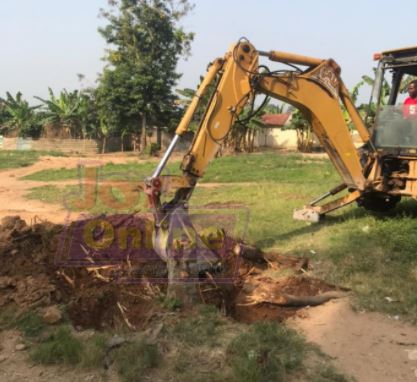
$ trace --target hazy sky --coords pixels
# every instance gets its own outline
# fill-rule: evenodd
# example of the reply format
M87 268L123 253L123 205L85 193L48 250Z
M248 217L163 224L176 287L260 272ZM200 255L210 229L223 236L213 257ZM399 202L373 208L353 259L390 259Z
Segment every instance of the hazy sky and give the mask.
M378 1L294 0L195 0L195 9L183 22L185 29L197 33L192 46L192 54L187 61L181 61L178 69L183 75L178 87L195 87L210 61L224 54L230 44L245 35L260 50L281 50L324 58L332 57L342 66L342 75L349 88L359 81L362 74L370 72L373 65L372 54L377 51L417 44L417 0ZM0 53L0 97L8 90L14 93L19 90L30 99L33 95L46 96L48 85L57 91L63 88L72 89L80 87L76 73L86 74L85 84L93 84L103 65L101 60L105 46L96 28L104 21L98 18L99 9L107 4L106 0L0 0L0 34L1 38Z

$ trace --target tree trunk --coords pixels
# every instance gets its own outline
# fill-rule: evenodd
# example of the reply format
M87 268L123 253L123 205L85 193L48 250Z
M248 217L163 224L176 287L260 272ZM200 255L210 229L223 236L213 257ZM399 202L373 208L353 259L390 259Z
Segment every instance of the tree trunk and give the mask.
M136 134L132 134L131 137L133 144L133 151L136 152L137 150L137 136Z
M145 112L142 116L141 136L140 139L140 151L144 151L147 145L146 132L146 125L147 123L146 116Z
M252 133L250 140L250 152L253 152L254 150L254 145L256 134L256 130L254 129L253 128Z
M103 137L102 146L102 153L103 155L106 151L107 136L106 138L106 136Z
M162 130L160 126L157 126L157 141L158 149L160 150L162 147Z

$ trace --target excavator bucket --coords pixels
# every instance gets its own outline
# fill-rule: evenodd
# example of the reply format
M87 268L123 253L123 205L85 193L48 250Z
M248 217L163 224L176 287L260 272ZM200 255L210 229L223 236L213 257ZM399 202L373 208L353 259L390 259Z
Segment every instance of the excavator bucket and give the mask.
M317 223L320 221L320 214L316 211L314 209L310 208L306 208L294 210L293 215L293 219L297 220L306 221L310 222Z
M171 259L182 264L183 268L187 269L188 274L197 277L199 273L217 268L219 262L219 258L216 254L203 240L195 228L189 215L188 209L183 205L179 205L170 210L166 211L163 217L156 226L153 238L153 243L154 249L161 258L168 263Z

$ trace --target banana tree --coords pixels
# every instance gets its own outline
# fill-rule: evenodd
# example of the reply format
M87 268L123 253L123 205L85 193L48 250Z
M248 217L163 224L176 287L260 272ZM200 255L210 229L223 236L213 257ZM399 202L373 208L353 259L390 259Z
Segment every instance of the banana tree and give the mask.
M24 100L21 92L18 92L14 98L8 91L5 99L1 99L4 120L2 121L6 131L12 130L16 130L19 136L24 136L35 137L39 136L41 130L41 126L37 117L35 110L39 108L39 106L30 106L28 102Z
M293 109L292 112L291 120L289 124L288 128L296 130L297 136L297 147L298 151L303 152L311 152L313 145L313 134L312 127L308 120L304 116L299 109Z
M51 88L49 88L49 99L44 99L40 97L35 97L43 103L43 109L44 115L43 122L46 124L51 124L62 129L72 138L79 138L84 136L82 129L83 107L84 100L80 92L76 90L72 92L65 90L61 91L57 98Z
M417 77L416 76L406 75L402 78L399 92L402 93L407 93L409 83L412 81L417 79Z

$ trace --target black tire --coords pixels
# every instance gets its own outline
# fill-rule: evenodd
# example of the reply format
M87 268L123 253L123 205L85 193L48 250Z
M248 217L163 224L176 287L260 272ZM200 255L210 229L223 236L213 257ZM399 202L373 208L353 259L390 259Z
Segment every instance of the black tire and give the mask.
M379 193L371 193L362 196L358 201L357 204L361 207L365 208L367 210L377 212L386 212L394 208L401 199L401 196L395 196L387 194Z

